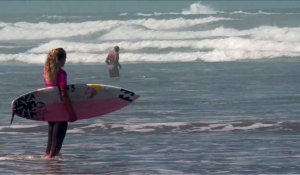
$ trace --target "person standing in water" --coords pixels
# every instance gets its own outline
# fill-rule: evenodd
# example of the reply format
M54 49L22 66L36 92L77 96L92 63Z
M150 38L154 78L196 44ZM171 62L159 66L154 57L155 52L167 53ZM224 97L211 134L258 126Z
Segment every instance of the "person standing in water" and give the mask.
M115 78L120 77L119 70L120 69L122 68L119 62L119 46L116 46L112 49L114 50L111 50L107 56L106 61L105 61L107 65L110 77L113 78Z
M60 97L66 108L69 114L69 121L73 122L77 120L77 117L75 112L67 90L67 74L62 68L66 61L66 51L62 48L57 48L51 50L48 54L44 67L44 81L46 87L53 87L58 86L60 93ZM61 149L66 133L68 125L68 121L64 121L62 122L48 122L48 142L46 150L46 158L51 158L58 155Z

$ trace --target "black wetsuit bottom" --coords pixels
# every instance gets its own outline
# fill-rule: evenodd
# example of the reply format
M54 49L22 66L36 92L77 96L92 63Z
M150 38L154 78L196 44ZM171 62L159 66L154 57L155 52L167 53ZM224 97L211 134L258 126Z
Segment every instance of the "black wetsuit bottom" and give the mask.
M54 156L58 155L62 146L66 133L68 125L68 122L48 122L48 142L46 150L46 154L52 153L50 154L53 156Z
M120 77L119 70L117 66L115 66L111 69L109 69L109 74L111 78L113 78Z

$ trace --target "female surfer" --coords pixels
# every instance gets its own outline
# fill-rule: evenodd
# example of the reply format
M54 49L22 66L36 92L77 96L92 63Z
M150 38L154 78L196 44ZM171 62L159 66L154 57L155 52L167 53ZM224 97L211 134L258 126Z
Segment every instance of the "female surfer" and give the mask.
M116 46L112 49L114 50L111 50L107 56L106 61L105 61L107 65L109 72L110 77L112 78L116 78L120 76L119 73L119 69L121 69L121 65L119 63L119 46Z
M69 121L73 122L77 120L77 117L74 111L74 109L67 90L67 74L62 68L66 61L66 51L62 48L58 48L51 50L48 54L44 67L44 81L46 87L51 87L58 86L60 93L60 97L64 104L69 114ZM51 158L58 155L62 146L66 133L68 125L67 121L58 122L52 121L54 122L48 122L48 142L46 150L46 158Z

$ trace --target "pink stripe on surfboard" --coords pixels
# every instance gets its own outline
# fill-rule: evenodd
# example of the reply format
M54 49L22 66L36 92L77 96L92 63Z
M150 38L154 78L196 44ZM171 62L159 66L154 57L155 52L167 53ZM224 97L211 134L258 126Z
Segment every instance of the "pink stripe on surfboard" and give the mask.
M82 101L73 103L74 108L78 118L79 119L77 120L90 118L103 115L114 111L124 107L131 103L130 102L123 100L119 98L114 98L110 99L101 100L89 101ZM65 107L63 103L59 103L61 104L54 104L46 105L44 110L39 110L38 114L34 120L49 121L68 121L69 116ZM138 98L139 97L135 95L134 100Z

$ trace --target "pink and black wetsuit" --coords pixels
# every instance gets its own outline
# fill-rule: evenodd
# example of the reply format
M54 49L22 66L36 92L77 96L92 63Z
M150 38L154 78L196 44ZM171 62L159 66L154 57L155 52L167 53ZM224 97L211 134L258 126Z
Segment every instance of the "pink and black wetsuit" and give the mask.
M48 87L55 87L53 86L66 87L67 85L67 73L62 69L61 68L58 72L56 82L47 82L45 79L45 86Z
M59 154L61 148L65 137L68 125L68 122L66 121L62 122L48 122L48 142L46 150L46 154L48 155L51 154L51 156L55 156ZM51 82L46 82L46 79L45 82L45 86L48 87L53 87L57 86L61 89L62 88L66 88L67 84L67 73L62 69L58 70L57 79L55 83Z

